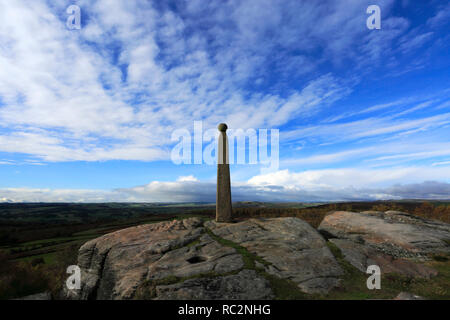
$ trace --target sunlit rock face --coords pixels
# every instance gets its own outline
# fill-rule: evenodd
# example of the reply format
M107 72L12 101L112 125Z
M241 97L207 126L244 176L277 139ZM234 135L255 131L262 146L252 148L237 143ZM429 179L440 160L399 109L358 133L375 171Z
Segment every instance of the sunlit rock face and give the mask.
M65 293L67 298L78 299L131 299L135 298L168 299L222 299L226 297L230 299L269 299L274 297L268 281L260 274L263 270L278 277L294 281L304 291L310 293L325 293L337 285L342 271L326 245L324 238L308 224L297 218L253 219L237 223L218 223L210 221L203 225L202 221L196 218L145 225L126 229L102 236L87 243L80 248L78 262L82 272L82 288L78 291L73 290ZM229 240L264 260L265 264L258 263L260 273L244 265L243 256L232 246L222 244L219 239ZM146 285L151 293L142 296L142 289ZM166 281L173 278L178 280L174 283Z
M361 271L365 272L369 265L378 265L383 273L400 273L405 275L428 278L437 274L435 270L426 266L421 263L428 260L434 255L450 254L450 225L439 221L429 220L396 211L379 212L375 211L369 211L358 213L353 212L337 211L326 216L319 227L319 231L323 234L342 251L345 259Z

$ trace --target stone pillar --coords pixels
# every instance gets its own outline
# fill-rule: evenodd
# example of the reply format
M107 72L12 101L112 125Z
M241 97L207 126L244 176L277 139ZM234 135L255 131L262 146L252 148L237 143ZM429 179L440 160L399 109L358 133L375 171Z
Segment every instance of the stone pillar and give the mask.
M218 126L220 133L218 144L218 159L217 182L216 207L216 222L231 222L232 218L231 184L230 183L229 158L228 145L228 139L226 133L227 125L223 123Z

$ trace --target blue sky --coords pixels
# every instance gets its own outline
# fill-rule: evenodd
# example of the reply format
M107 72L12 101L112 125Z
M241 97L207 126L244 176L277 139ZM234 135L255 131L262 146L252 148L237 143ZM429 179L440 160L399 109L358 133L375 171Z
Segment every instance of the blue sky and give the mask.
M243 1L90 1L0 0L0 201L214 201L216 169L214 165L175 165L169 156L175 144L170 137L177 128L193 129L194 121L202 121L205 129L215 128L219 122L226 122L230 128L280 129L280 164L278 170L263 173L260 165L231 165L233 200L298 201L421 198L450 198L450 7L449 1L366 0L330 1L249 0ZM381 7L381 30L368 30L366 8L373 3ZM81 30L68 30L66 8L73 3L81 8Z

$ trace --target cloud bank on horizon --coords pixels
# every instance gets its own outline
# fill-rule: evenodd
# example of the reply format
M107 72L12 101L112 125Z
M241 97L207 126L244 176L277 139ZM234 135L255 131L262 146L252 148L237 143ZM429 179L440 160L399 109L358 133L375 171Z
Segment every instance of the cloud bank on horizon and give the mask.
M262 176L257 165L232 166L233 200L286 201L318 201L415 198L450 199L450 3L434 0L426 2L376 0L382 11L381 30L368 30L366 8L375 1L358 0L317 2L293 0L203 1L134 1L80 0L75 2L81 8L82 26L80 30L68 30L66 9L73 1L14 1L0 0L0 201L65 202L140 201L214 201L215 166L175 165L170 161L171 135L176 128L192 129L193 121L202 121L207 129L225 121L230 128L275 128L280 130L280 170Z
M233 201L310 202L376 200L424 199L433 200L450 200L450 184L433 181L426 181L422 183L412 183L403 185L397 184L389 187L359 186L346 185L342 183L328 184L319 183L320 179L309 179L309 186L291 178L299 175L304 177L309 174L313 176L318 174L326 181L328 176L322 172L311 173L291 174L286 170L265 176L255 177L251 181L233 183L232 188ZM102 202L215 202L215 182L200 181L190 176L187 180L185 176L173 182L164 182L154 181L146 185L109 191L101 190L60 189L56 190L46 189L12 188L2 189L0 202L85 202L89 203ZM337 171L328 173L329 176L342 176L342 172ZM269 182L276 179L287 180L280 184ZM364 176L369 173L351 172L356 176ZM260 183L260 178L264 182Z

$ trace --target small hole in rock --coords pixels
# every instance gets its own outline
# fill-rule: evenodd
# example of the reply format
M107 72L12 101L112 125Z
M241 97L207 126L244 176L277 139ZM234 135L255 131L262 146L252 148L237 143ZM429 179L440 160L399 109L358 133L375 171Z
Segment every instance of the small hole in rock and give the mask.
M192 257L186 260L190 263L193 264L194 264L206 261L207 260L203 257L197 256L193 256L195 257Z

